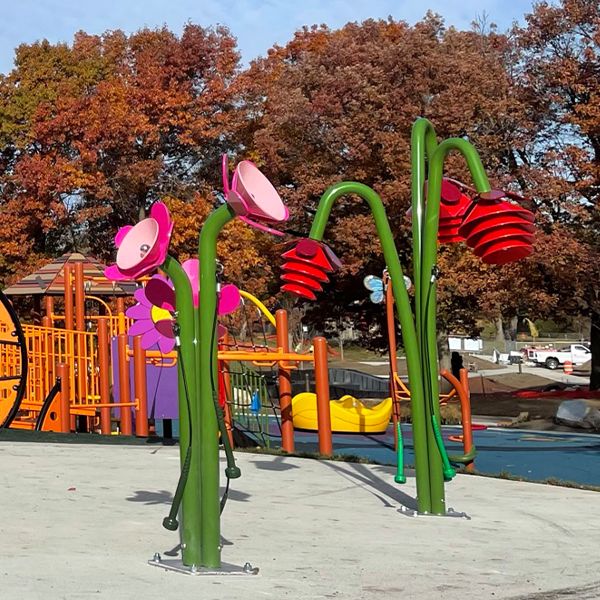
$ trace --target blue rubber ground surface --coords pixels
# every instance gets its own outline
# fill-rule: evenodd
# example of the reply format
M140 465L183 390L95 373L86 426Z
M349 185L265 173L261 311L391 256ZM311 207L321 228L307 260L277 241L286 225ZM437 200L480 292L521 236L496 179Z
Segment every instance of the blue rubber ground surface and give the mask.
M501 430L496 428L473 432L474 440L478 453L474 464L478 472L493 474L504 472L538 481L554 478L583 484L600 486L600 436L589 434L584 435L520 430ZM361 456L384 464L395 465L395 458L393 432L391 428L383 435L333 434L334 453ZM316 451L319 445L316 433L295 431L296 451ZM443 434L448 452L452 454L462 454L462 445L448 441L448 436L461 434L459 427L443 427ZM403 430L405 449L405 464L410 465L414 464L412 432L408 425ZM270 445L277 447L281 442L275 436Z

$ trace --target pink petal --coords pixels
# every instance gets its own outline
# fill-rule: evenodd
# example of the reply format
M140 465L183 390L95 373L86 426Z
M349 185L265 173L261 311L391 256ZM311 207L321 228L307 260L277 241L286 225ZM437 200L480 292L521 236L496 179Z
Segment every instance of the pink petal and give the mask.
M274 235L279 236L284 236L285 234L284 232L274 229L256 221L245 216L238 216L241 220L250 226L261 231Z
M198 305L199 285L199 260L194 258L195 259L188 259L182 263L182 267L188 276L191 284L192 290L193 302L195 307L199 306Z
M114 240L115 246L118 248L121 244L124 238L127 234L133 227L132 225L128 225L123 227L122 227L118 230Z
M150 210L150 217L155 219L159 225L159 229L167 229L171 225L171 221L169 212L167 207L164 203L159 201L153 204Z
M228 332L227 328L224 326L220 324L218 324L217 332L218 338L219 339L223 338Z
M157 221L158 225L158 234L157 241L159 248L159 253L161 258L159 264L162 264L166 258L174 224L173 223L170 217L168 209L164 203L160 202L153 203L150 213L151 217Z
M149 319L145 319L143 320L139 320L132 324L127 333L131 336L141 335L145 334L149 331L154 329L154 323Z
M222 286L219 294L218 311L218 315L225 315L235 311L238 307L241 301L239 290L234 284L227 284Z
M116 265L112 265L105 268L104 273L105 277L110 280L115 281L127 280L131 278L130 277L121 272Z
M136 304L126 310L126 316L132 319L137 320L143 320L141 319L149 320L151 317L151 309L147 306L140 304Z

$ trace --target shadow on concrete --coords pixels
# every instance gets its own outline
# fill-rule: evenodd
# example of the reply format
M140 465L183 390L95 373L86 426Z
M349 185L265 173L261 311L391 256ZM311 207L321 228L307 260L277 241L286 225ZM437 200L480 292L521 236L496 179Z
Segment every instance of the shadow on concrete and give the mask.
M138 490L133 492L133 495L126 498L126 501L142 503L146 505L171 504L173 500L173 496L172 492L166 490L154 491ZM251 495L241 491L229 488L228 497L229 501L245 502L249 499ZM221 495L224 493L224 487L220 491Z
M267 460L252 460L251 462L257 469L273 471L285 471L293 469L298 469L300 467L285 460L285 457L280 456L276 456Z
M155 491L138 490L133 492L134 495L126 498L126 501L142 503L146 505L168 504L172 502L173 498L173 494L169 491L165 490Z
M386 482L370 469L359 463L341 463L337 462L323 461L322 464L335 471L346 479L365 489L381 501L385 507L395 508L395 504L391 504L390 500L407 508L413 510L417 511L417 504L416 499L402 491L398 488ZM389 472L385 475L389 478Z

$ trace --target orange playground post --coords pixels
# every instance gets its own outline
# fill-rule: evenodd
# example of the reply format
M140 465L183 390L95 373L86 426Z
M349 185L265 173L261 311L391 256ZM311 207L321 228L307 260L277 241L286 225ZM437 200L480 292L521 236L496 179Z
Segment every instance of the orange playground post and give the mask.
M63 363L57 364L57 372L60 379L60 391L59 414L59 427L61 433L70 433L71 429L70 401L69 378L69 366Z
M74 312L73 299L72 274L72 270L70 264L65 264L64 269L64 299L65 321L65 329L70 330L74 330Z
M47 326L52 326L52 319L54 311L54 298L47 294L44 298L44 307L45 317L49 319L50 325Z
M327 348L327 340L323 337L315 337L313 340L315 372L315 381L317 408L317 412L319 453L325 456L331 456L333 451L332 446L332 439L329 390Z
M282 443L282 449L287 452L294 453L294 431L292 415L292 386L289 368L280 360L278 370L279 392L279 399L281 419ZM285 353L289 353L289 344L288 321L287 312L281 309L276 312L276 331L277 345L281 352Z
M116 300L117 311L118 323L118 334L122 334L126 333L125 307L125 302L123 297L118 297Z
M129 367L127 355L127 335L123 333L117 336L118 359L120 396L120 433L124 435L132 435L132 421L130 395L130 384Z
M85 307L84 274L83 263L79 262L74 264L75 301L75 326L78 331L85 331Z
M462 437L463 441L463 447L465 454L469 454L473 447L471 412L470 402L468 394L468 383L465 385L455 377L452 373L445 369L440 371L440 375L445 378L448 382L452 384L457 391L460 400L461 410L461 416L463 433ZM468 375L466 369L462 369L460 374L462 382ZM474 470L474 462L466 464L466 468L469 472Z
M234 447L232 416L230 404L233 400L229 363L225 360L219 360L219 370L222 380L224 395L224 402L223 406L225 426L226 428L229 441L232 448ZM230 342L229 338L229 334L226 333L224 337L223 344L225 348L229 347Z
M398 429L397 425L401 418L401 410L398 386L397 367L397 347L396 338L393 289L386 271L384 275L384 281L387 286L386 291L386 316L388 336L389 353L390 375L389 379L393 410L392 413L393 420L394 442L395 448L398 449Z
M101 434L106 435L111 435L111 409L109 405L111 401L110 386L110 365L109 342L109 326L108 317L100 317L98 320L98 347L99 379L99 385L100 403L105 406L100 407L100 424Z
M75 312L75 329L81 332L85 332L85 307L84 274L83 263L79 262L74 264ZM84 373L84 369L81 365L85 362L86 349L85 338L83 335L77 335L75 349L78 359L81 375L77 377L77 396L80 402L84 403L87 396L87 379Z

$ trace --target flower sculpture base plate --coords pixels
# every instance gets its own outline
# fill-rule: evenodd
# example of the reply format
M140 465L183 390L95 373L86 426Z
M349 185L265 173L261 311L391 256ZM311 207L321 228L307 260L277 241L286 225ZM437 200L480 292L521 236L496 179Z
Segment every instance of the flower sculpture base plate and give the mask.
M467 514L468 513L455 511L453 508L448 508L444 514L436 514L424 512L420 512L416 510L403 506L401 506L397 512L405 516L412 517L431 517L440 518L438 517L447 518L459 518L469 520L472 518Z
M163 559L157 552L152 559L148 561L149 565L162 568L169 571L173 571L182 574L196 576L234 576L257 575L260 568L254 567L248 562L243 566L234 565L229 563L222 563L221 568L212 568L184 565L181 559Z

